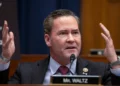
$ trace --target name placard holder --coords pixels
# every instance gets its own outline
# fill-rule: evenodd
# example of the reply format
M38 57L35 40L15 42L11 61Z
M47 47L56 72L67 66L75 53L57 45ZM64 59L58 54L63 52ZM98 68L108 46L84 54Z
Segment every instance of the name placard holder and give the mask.
M101 84L101 77L100 76L92 75L52 75L51 78L51 84Z

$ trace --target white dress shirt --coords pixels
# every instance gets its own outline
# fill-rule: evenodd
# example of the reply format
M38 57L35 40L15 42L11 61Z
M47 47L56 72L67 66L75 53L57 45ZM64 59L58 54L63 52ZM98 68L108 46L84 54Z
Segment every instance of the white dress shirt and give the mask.
M61 75L60 73L56 73L58 69L61 65L57 62L51 57L50 56L50 60L48 69L46 73L45 78L43 84L46 85L50 84L50 79L51 75L56 75L54 74ZM76 75L76 65L77 59L75 59L72 64L71 67L71 69L70 66L70 64L66 65L69 69L70 68L70 73L68 74L71 75Z
M1 64L0 62L0 71L3 71L9 68L10 62L9 60L9 62L5 64Z

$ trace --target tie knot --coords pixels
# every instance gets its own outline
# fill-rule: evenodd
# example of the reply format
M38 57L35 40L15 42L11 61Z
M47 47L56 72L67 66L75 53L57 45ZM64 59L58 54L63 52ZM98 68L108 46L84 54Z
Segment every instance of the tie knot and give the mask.
M62 75L64 75L68 73L69 71L68 67L64 66L60 66L58 70Z

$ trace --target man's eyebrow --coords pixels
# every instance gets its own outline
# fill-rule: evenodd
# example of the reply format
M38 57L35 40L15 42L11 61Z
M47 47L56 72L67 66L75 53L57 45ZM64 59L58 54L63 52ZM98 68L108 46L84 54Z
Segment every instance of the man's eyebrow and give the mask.
M79 31L79 29L75 29L72 31Z

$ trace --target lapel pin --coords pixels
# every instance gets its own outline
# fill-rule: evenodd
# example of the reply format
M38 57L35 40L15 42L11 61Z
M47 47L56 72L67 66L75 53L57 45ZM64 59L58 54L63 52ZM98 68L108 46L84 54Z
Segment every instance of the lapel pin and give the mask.
M83 68L83 72L88 72L88 68Z
M83 68L83 74L86 75L87 75L88 69L89 68Z

